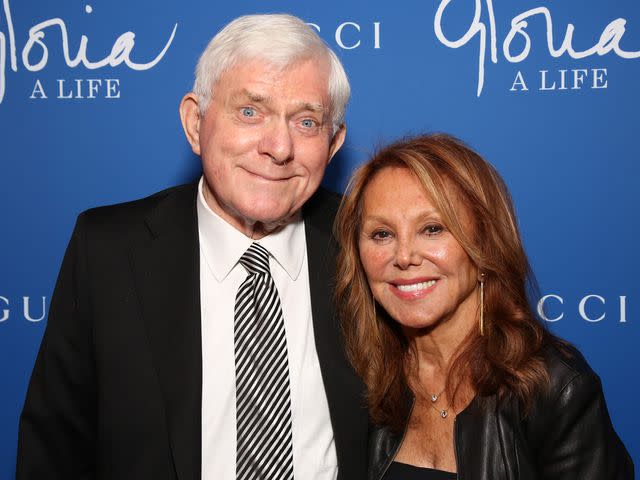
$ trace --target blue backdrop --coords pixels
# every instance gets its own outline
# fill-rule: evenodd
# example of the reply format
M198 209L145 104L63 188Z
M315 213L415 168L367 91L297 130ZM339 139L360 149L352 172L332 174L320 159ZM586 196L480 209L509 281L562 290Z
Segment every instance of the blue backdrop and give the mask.
M344 61L354 90L348 113L348 139L330 166L324 185L341 191L352 169L367 158L374 147L409 132L443 131L458 135L497 166L513 192L526 245L541 287L550 329L578 346L602 378L613 422L637 465L640 458L640 426L636 405L640 384L636 370L640 360L638 348L640 287L634 276L640 269L636 246L640 223L636 208L639 152L637 112L640 98L640 4L633 0L489 0L268 2L238 0L233 2L89 0L4 0L0 20L0 336L0 479L13 477L18 418L46 319L46 313L58 268L77 213L90 207L133 199L197 177L200 166L184 139L177 111L179 100L192 85L195 62L211 36L236 15L260 12L290 12L313 24Z

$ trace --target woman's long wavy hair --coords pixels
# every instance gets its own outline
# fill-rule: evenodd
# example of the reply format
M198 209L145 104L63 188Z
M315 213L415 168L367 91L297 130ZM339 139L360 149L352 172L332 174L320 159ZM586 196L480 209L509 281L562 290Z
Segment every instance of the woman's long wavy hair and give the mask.
M367 386L369 411L374 422L400 430L406 414L404 405L411 372L416 360L409 343L398 326L374 300L360 258L358 245L362 225L363 195L370 182L381 170L391 167L406 168L420 183L440 213L444 224L485 277L484 336L475 328L460 345L447 377L446 391L453 404L459 386L465 381L480 397L495 394L500 398L513 394L527 412L535 395L548 384L548 374L541 355L542 346L553 339L537 319L527 298L527 289L534 285L528 261L521 241L511 198L504 181L492 166L459 140L445 134L433 134L403 140L386 147L356 171L350 182L336 219L335 231L339 246L336 299L346 339L346 348L352 364ZM469 217L473 225L464 224Z

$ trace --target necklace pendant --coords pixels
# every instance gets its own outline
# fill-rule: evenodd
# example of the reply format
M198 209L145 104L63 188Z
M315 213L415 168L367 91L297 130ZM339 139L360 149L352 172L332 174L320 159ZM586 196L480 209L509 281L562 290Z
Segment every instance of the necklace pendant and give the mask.
M432 394L431 396L431 400L432 402L436 402L437 401L439 396L437 395L439 394Z
M440 411L440 415L443 419L447 417L448 415L448 414L447 410L444 409Z

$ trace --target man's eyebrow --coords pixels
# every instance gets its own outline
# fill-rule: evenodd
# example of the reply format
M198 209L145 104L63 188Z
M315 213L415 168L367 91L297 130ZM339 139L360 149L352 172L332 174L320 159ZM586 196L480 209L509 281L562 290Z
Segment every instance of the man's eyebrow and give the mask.
M309 111L319 113L325 113L328 109L320 103L316 103L300 102L298 106L300 111Z
M252 92L244 88L231 96L231 100L235 102L237 101L248 100L254 103L266 105L270 104L272 100L271 97ZM315 103L302 101L296 103L296 111L310 111L310 112L326 114L328 112L328 108L321 103Z
M252 102L257 103L263 104L267 104L271 102L271 98L267 96L261 95L250 91L244 88L242 90L232 95L232 100L236 101L239 100L247 99Z

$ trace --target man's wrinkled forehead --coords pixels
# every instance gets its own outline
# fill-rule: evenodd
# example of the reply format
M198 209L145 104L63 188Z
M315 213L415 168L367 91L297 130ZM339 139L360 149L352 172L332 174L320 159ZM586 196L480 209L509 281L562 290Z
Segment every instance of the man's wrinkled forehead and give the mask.
M282 100L281 95L288 90L286 87L309 83L323 76L327 79L325 88L320 92L309 89L309 96L302 93L301 97L288 99L291 108L297 111L307 111L324 115L330 115L331 107L331 101L328 82L329 71L329 65L311 58L305 58L282 67L258 58L241 60L225 71L218 80L213 88L214 96L222 90L226 91L226 101L234 103L246 101L256 105L262 105L266 107L273 107ZM310 64L315 73L306 75L309 79L289 78L288 73ZM304 88L295 90L304 92ZM274 85L282 88L273 89Z

